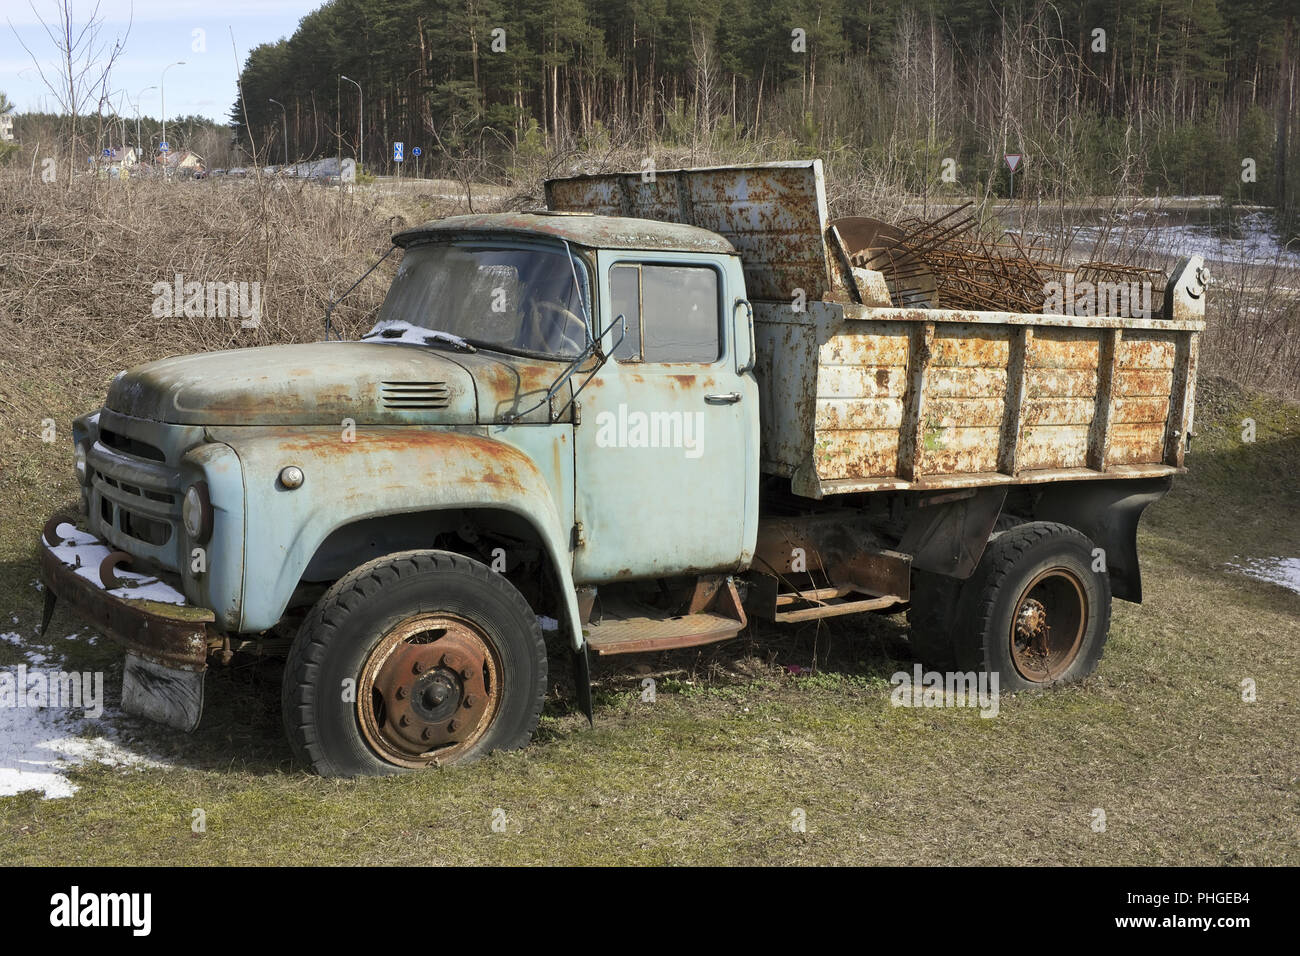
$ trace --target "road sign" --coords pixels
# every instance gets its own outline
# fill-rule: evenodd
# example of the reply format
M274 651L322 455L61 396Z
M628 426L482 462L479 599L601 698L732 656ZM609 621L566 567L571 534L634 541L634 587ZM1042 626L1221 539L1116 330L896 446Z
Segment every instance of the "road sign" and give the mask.
M104 148L102 151L102 155L105 157L111 157L113 152L111 148Z
M412 148L412 155L417 158L422 155L422 151L420 147L417 146Z
M160 151L165 153L169 151L169 143L164 141L165 142L161 142L159 147Z
M1014 175L1016 170L1022 159L1022 154L1005 154L1004 158L1010 170L1010 175L1009 198L1014 198Z
M393 162L403 162L404 147L404 143L400 141L395 141L393 144Z

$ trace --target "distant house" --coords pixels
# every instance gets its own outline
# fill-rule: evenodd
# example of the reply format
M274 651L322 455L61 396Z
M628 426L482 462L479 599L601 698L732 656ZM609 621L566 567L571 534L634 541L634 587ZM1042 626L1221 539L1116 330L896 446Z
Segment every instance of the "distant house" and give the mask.
M14 137L13 131L14 117L12 113L0 114L0 141L13 141Z
M102 158L108 165L135 166L139 161L138 153L135 147L128 146L108 149Z
M181 150L176 152L158 153L155 159L156 163L163 165L173 170L187 172L191 174L205 171L205 165L201 157L189 150Z

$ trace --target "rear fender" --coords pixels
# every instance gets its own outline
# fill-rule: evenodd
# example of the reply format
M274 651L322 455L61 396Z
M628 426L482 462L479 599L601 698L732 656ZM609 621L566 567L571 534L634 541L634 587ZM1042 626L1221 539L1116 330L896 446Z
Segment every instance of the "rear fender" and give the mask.
M1059 522L1070 526L1087 535L1103 551L1114 597L1136 603L1142 602L1142 587L1137 546L1137 527L1143 511L1169 491L1172 485L1172 477L1065 483L1044 488L1034 504L1034 519Z

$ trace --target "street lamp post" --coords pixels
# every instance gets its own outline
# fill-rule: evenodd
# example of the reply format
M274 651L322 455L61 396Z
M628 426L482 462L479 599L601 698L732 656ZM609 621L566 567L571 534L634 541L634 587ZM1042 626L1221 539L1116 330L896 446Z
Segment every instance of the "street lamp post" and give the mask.
M268 98L270 102L280 106L282 110L283 122L284 151L285 157L285 166L287 167L289 163L289 157L287 133L287 111L281 102L273 98Z
M362 88L358 82L344 75L340 74L340 78L349 82L356 86L359 92L359 142L358 171L360 173L364 166L364 102Z
M167 142L166 137L165 88L165 72L174 66L181 65L185 65L185 61L179 61L170 64L162 70L160 82L160 101L162 117L162 138L161 142ZM164 159L164 174L167 170L165 158Z
M137 142L137 148L140 154L137 158L138 163L143 161L143 145L141 137L139 105L142 99L143 93L156 88L151 86L145 88L138 92L135 101L132 105L136 116Z

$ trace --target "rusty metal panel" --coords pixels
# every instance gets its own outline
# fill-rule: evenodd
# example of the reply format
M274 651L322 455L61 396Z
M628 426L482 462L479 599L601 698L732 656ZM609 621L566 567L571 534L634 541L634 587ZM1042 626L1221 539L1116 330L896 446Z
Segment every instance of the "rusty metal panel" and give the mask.
M1124 334L1122 329L1107 329L1100 332L1098 359L1098 385L1095 399L1093 420L1089 431L1088 444L1087 467L1103 472L1108 465L1112 423L1116 417L1115 382L1120 360L1120 351Z
M927 422L938 428L975 427L1001 426L1004 415L1005 402L999 398L986 397L960 398L941 397L933 398L927 402L926 417Z
M1164 451L1165 422L1138 424L1117 423L1112 426L1110 454L1110 463L1114 465L1131 464L1140 464L1160 461Z
M903 407L902 399L898 397L881 399L869 398L828 399L819 398L816 406L815 427L819 433L840 430L899 429L902 423Z
M1046 425L1023 428L1020 440L1021 449L1018 458L1022 470L1031 470L1040 468L1083 467L1086 463L1089 423L1082 424Z
M1096 330L1086 330L1061 328L1036 329L1028 356L1028 364L1035 368L1078 369L1094 370L1098 367L1100 343Z
M1162 460L1168 464L1182 468L1187 447L1187 436L1191 433L1194 422L1194 397L1199 357L1199 336L1194 333L1179 338L1174 359L1173 382L1169 402L1169 415L1166 426Z
M937 327L933 355L931 362L932 367L989 368L1006 369L1010 354L1010 329L1000 326L977 326L944 324Z
M1116 376L1116 395L1123 398L1142 397L1167 397L1171 392L1173 376L1172 370L1121 369Z
M741 256L750 299L791 302L801 288L807 301L820 300L836 288L842 269L828 244L828 218L822 161L814 160L748 166L655 170L652 176L639 171L588 175L546 181L545 188L548 207L553 210L590 212L606 216L625 216L694 225L725 237Z
M1164 370L1173 368L1177 343L1170 337L1161 336L1157 333L1139 331L1131 333L1124 338L1120 350L1120 367L1126 369L1155 369Z
M771 302L757 310L762 352L771 346L763 398L765 448L781 448L781 469L772 469L765 454L765 470L791 477L794 492L812 497L861 491L972 487L1104 477L1152 477L1179 469L1185 442L1168 437L1191 429L1188 370L1196 364L1189 345L1197 331L1189 324L1087 318L1074 326L1067 317L1012 315L973 313L939 310L873 309L825 301L802 312Z
M1000 427L970 428L942 428L932 427L927 419L923 434L919 471L923 475L991 472L997 471Z
M1006 393L1008 371L1004 368L935 368L929 378L927 397L944 398L988 398L1003 399Z
M470 237L488 233L533 238L541 235L595 248L677 251L729 254L735 251L732 245L714 233L665 216L632 221L615 211L608 215L568 216L513 212L456 216L429 222L393 235L393 243L404 247L424 241Z
M819 431L816 437L815 459L818 479L825 480L844 478L879 477L894 475L896 467L900 437L899 429L865 429L861 430Z
M907 368L910 342L905 329L895 326L883 328L878 332L836 334L820 347L819 362L823 368L833 366L864 367L894 367Z

